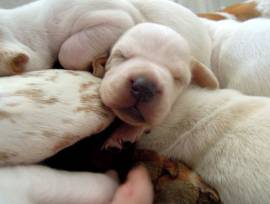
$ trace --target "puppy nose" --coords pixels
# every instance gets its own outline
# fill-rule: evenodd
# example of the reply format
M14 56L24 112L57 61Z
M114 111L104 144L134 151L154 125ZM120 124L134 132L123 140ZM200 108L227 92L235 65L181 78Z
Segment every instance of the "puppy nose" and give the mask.
M153 98L156 93L157 89L155 85L152 81L149 80L144 77L139 77L133 82L131 90L131 94L135 97L135 99L141 102L148 102Z

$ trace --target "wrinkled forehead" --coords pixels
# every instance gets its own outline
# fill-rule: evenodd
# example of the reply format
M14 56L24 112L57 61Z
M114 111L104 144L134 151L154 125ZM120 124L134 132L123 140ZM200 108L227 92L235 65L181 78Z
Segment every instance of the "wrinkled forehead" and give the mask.
M169 61L173 62L181 60L185 62L189 62L191 53L190 52L190 48L188 43L180 34L173 30L165 26L149 24L149 25L138 26L133 29L125 34L119 41L116 45L116 49L120 49L123 54L127 57L142 56L156 59Z

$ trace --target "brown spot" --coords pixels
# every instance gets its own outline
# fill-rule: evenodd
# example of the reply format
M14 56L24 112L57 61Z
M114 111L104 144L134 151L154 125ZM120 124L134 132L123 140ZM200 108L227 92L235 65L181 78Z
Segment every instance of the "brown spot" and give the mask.
M23 90L20 90L15 92L15 95L20 96L24 96L32 100L41 104L53 104L59 102L57 98L55 97L45 98L45 96L43 90L39 89L27 89Z
M196 14L200 17L207 18L208 19L217 21L226 19L227 18L222 15L217 13L198 13L200 14Z
M109 56L109 53L104 53L106 54L103 54L95 58L92 63L92 68L91 73L95 76L99 78L103 78L103 77L105 73L105 66Z
M0 111L0 120L5 119L10 119L12 115L12 114L6 111Z
M94 81L89 81L89 82L81 84L80 87L79 91L80 93L85 91L92 86L96 84L97 83L92 82Z
M244 21L249 19L254 18L261 16L261 14L257 9L257 3L255 2L250 2L246 3L238 3L228 7L222 11L233 15L238 19L236 20Z
M18 155L16 153L12 153L0 152L0 161L6 161L13 157L16 157Z

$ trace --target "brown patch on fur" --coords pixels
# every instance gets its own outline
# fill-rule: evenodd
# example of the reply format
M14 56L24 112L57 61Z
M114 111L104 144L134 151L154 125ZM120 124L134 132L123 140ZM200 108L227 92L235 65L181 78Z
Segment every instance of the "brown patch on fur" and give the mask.
M89 81L89 82L81 84L80 87L79 92L81 93L85 91L92 86L96 84L97 83L92 82L94 81Z
M11 119L12 114L6 111L0 111L0 120L7 119Z
M217 21L226 19L226 17L220 14L216 13L198 13L200 14L196 14L200 17L206 18L208 19Z
M45 96L43 90L39 89L23 89L25 90L20 90L15 92L15 95L19 96L23 96L28 98L32 100L41 104L50 105L50 104L54 104L60 101L55 97L45 98L44 98Z
M255 2L251 2L247 3L241 3L235 4L224 9L223 12L225 12L233 15L238 19L236 20L244 21L249 19L254 18L261 16L261 13L256 9L257 5L257 3Z
M12 153L0 152L0 161L6 161L13 157L17 156L17 154L16 153Z

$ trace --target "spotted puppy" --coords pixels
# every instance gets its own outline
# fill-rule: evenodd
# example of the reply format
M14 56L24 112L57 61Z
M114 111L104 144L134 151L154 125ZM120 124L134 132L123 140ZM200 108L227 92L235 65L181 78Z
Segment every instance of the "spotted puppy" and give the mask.
M110 202L118 185L117 180L110 176L104 174L84 173L70 173L62 171L53 170L46 167L38 166L23 166L26 164L31 164L36 163L55 154L59 151L90 135L100 132L108 126L114 118L113 114L106 108L102 104L98 92L100 80L92 76L86 72L62 70L47 70L30 72L22 75L0 78L0 127L1 131L0 142L0 203L11 204L17 203L26 204L44 204L48 203L67 204L71 204L75 203L82 204L102 204ZM15 167L12 165L20 165Z
M124 32L136 24L147 21L163 24L168 26L185 36L190 45L194 56L199 60L206 64L210 64L210 54L211 50L210 39L204 26L196 15L187 9L175 3L165 0L119 0L115 1L107 0L39 0L32 3L10 10L0 9L0 48L0 76L7 75L11 75L23 72L51 68L53 63L58 58L63 67L67 69L73 69L86 70L92 60L108 52L111 47Z
M188 44L182 36L167 27L150 24L136 26L125 36L120 39L113 49L107 68L107 72L101 86L101 93L103 101L123 120L139 129L143 129L150 126L151 131L141 137L138 142L140 148L151 149L167 157L173 157L185 162L197 172L212 186L220 193L221 201L225 204L237 203L242 204L269 204L270 195L269 191L270 185L270 162L269 153L270 140L269 136L270 128L270 98L246 96L234 90L216 89L218 85L217 80L211 71L193 58ZM110 93L111 97L107 97Z
M248 0L243 2L232 5L225 8L220 11L216 12L203 13L199 13L198 16L212 20L218 21L221 20L230 19L232 20L243 21L251 19L258 17L270 17L270 1L268 0Z

